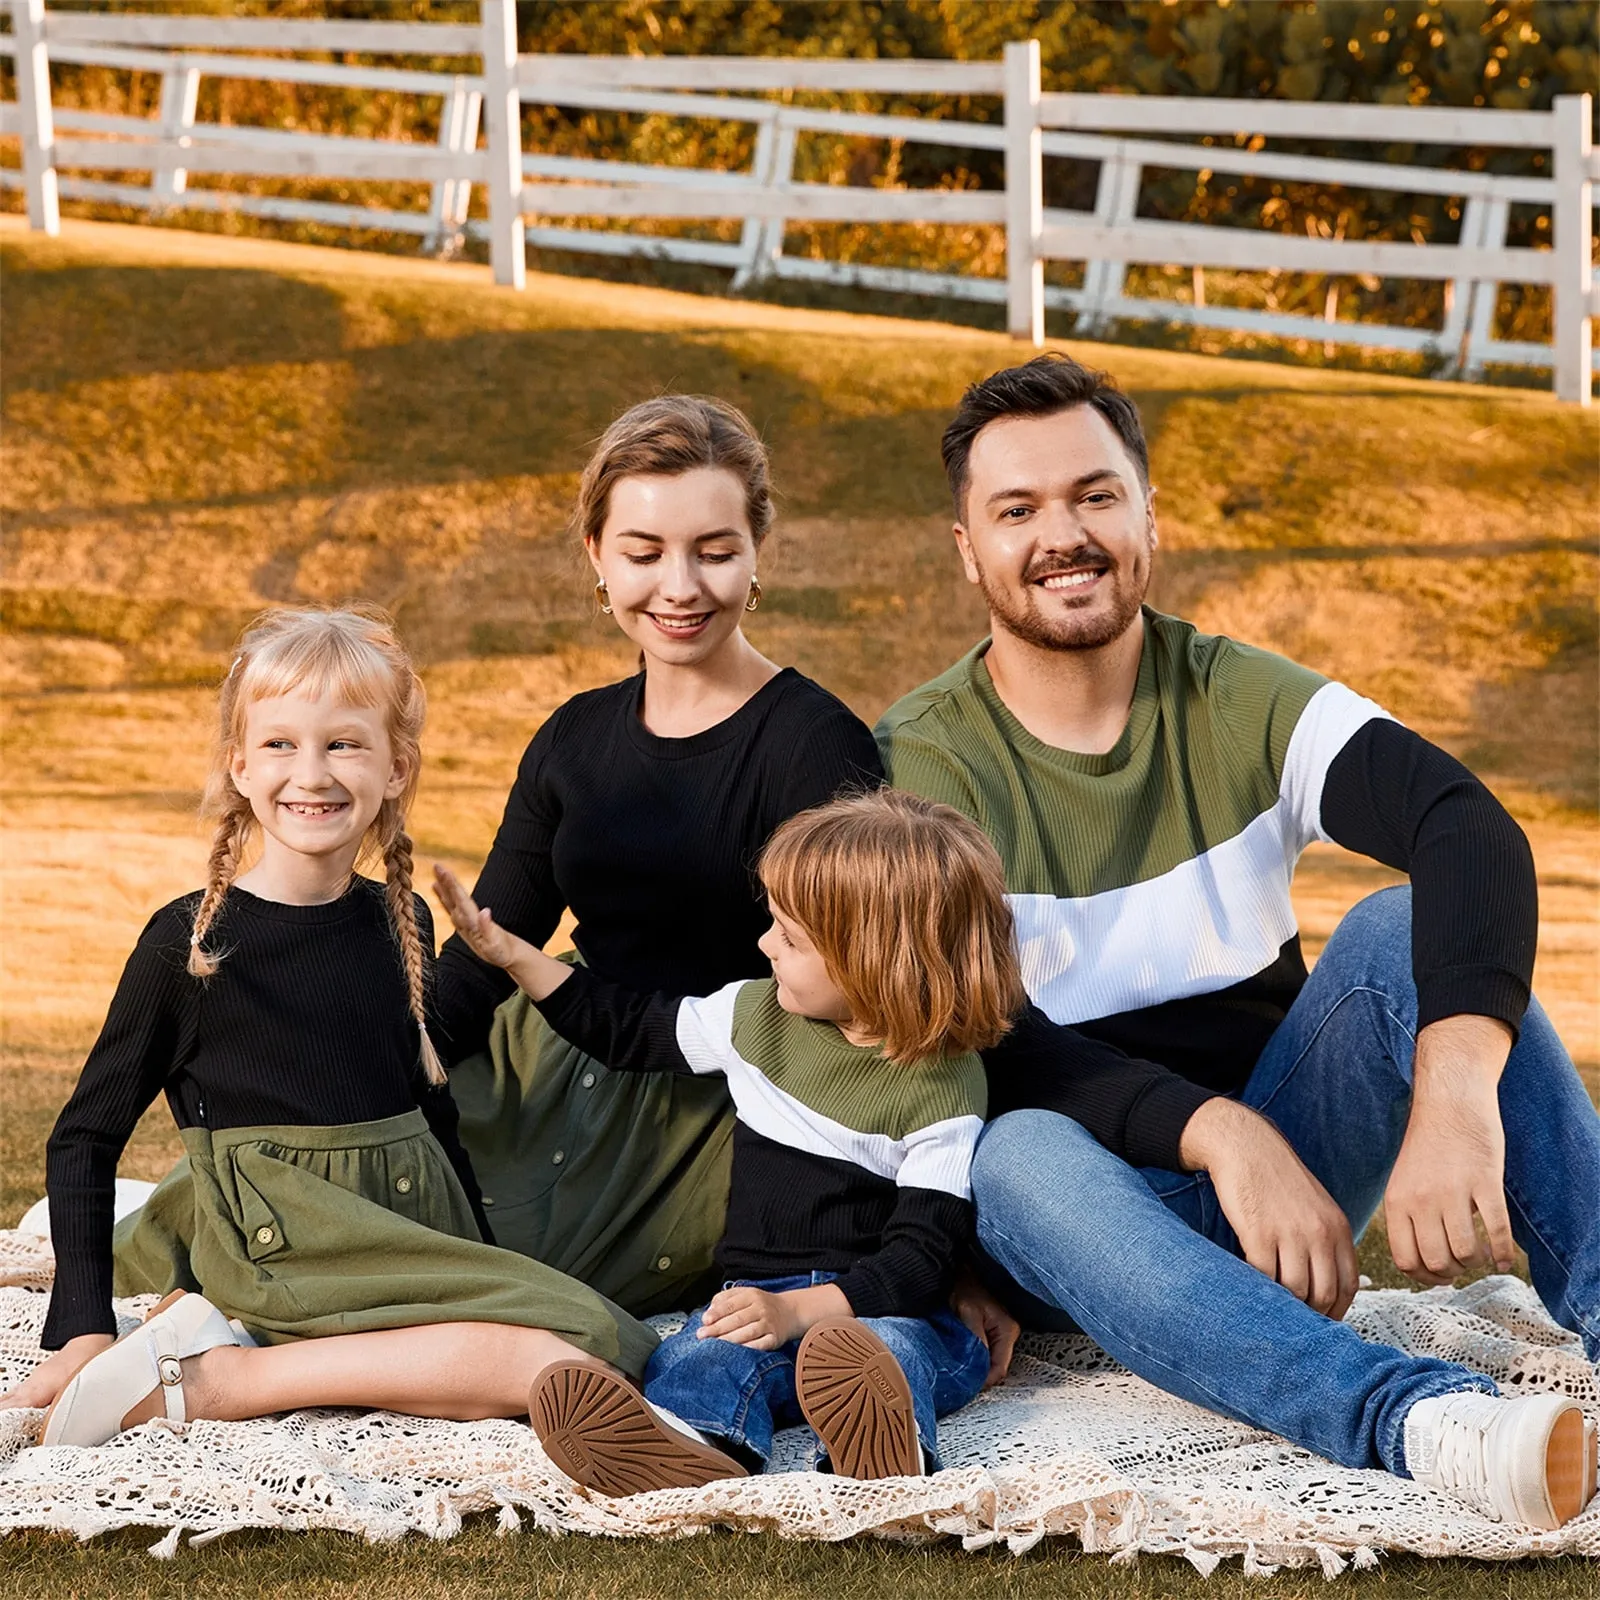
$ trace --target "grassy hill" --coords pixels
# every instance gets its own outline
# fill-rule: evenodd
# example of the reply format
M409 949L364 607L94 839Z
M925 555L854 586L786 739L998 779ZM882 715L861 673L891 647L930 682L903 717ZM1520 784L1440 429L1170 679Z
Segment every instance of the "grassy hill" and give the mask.
M432 705L418 834L421 853L473 871L487 848L519 753L545 714L570 693L631 671L631 658L596 608L566 517L587 445L622 407L662 389L716 392L749 410L773 447L782 513L752 634L762 649L834 687L867 719L969 647L983 621L950 547L937 437L964 384L1019 357L1017 345L977 330L724 302L564 277L531 277L525 295L494 290L484 269L80 222L50 241L0 217L0 337L3 347L0 891L7 931L0 954L0 1226L42 1192L42 1144L138 930L152 907L198 882L205 845L191 817L204 766L213 686L238 628L264 603L361 597L391 606L424 663ZM1543 924L1537 983L1594 1089L1600 1090L1600 752L1597 742L1597 418L1539 395L1086 344L1075 353L1116 372L1144 408L1159 499L1158 604L1343 678L1470 762L1528 826L1540 868ZM1296 895L1313 951L1347 905L1391 874L1320 849L1302 867ZM124 1170L156 1176L177 1146L163 1109L146 1118Z

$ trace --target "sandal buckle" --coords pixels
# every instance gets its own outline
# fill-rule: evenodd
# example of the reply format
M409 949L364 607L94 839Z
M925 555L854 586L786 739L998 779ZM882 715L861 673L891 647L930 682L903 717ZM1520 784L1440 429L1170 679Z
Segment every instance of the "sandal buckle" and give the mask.
M157 1362L158 1373L162 1384L167 1387L180 1386L182 1381L181 1361L177 1356L168 1354L159 1356Z

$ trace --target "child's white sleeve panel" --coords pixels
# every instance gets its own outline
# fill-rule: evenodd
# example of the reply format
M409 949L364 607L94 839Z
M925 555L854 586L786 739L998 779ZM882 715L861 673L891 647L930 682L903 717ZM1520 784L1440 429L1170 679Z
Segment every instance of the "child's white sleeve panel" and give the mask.
M737 1058L733 1045L734 1008L739 994L749 980L738 980L705 998L686 998L680 1004L676 1024L676 1037L679 1048L694 1075L727 1075Z
M971 1169L976 1146L983 1127L982 1119L974 1115L964 1115L937 1123L909 1134L903 1141L904 1154L894 1178L898 1187L934 1190L964 1200L971 1199Z

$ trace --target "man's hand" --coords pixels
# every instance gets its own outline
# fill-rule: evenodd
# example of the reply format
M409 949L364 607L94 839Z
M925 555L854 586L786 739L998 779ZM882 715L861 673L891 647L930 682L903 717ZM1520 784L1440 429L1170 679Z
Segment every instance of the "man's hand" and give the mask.
M970 1272L963 1272L957 1279L950 1296L951 1308L969 1330L985 1345L990 1357L989 1372L984 1385L986 1389L1002 1382L1007 1375L1021 1327L1007 1310L978 1281Z
M22 1383L0 1395L0 1410L14 1408L49 1408L78 1371L91 1359L114 1344L116 1338L110 1334L86 1334L72 1339L38 1366Z
M1498 1106L1498 1081L1511 1047L1510 1029L1494 1019L1463 1014L1430 1024L1417 1037L1412 1106L1406 1132L1385 1192L1384 1211L1392 1257L1398 1269L1424 1285L1448 1284L1467 1271L1492 1264L1503 1273L1512 1267L1514 1246L1504 1194L1505 1139ZM1486 1242L1478 1237L1474 1216L1482 1221Z
M1336 1320L1348 1310L1359 1283L1350 1224L1336 1203L1269 1120L1247 1107L1221 1097L1206 1102L1192 1115L1180 1142L1180 1158L1188 1170L1207 1170L1222 1211L1237 1235L1245 1260L1314 1309Z
M789 1291L773 1292L746 1285L723 1289L708 1303L697 1338L717 1338L763 1350L775 1350L803 1336L815 1323L827 1317L854 1315L845 1294L832 1283Z

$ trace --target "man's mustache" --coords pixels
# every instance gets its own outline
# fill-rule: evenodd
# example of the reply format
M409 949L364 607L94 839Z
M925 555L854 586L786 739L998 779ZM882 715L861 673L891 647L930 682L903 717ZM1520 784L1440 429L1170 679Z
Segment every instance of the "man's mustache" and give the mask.
M1026 567L1022 576L1024 582L1030 583L1041 581L1051 576L1094 568L1109 570L1116 566L1115 560L1101 547L1089 540L1069 553L1053 552L1035 557Z

